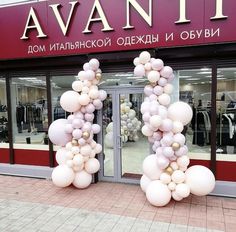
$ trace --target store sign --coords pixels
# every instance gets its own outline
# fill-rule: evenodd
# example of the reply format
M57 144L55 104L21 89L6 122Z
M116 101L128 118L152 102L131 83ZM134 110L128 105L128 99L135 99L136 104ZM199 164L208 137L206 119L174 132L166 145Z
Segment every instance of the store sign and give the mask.
M53 56L64 55L72 55L88 53L129 50L150 48L167 47L232 42L236 42L236 30L233 30L236 22L235 5L235 0L157 0L76 0L72 1L60 0L50 0L36 3L0 8L0 28L1 32L0 55L0 59L10 59Z

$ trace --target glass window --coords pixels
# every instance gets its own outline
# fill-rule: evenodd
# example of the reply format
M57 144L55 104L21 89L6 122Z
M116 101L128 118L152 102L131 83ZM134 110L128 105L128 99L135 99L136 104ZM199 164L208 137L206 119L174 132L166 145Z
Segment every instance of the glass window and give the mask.
M217 151L216 149L217 154L235 154L236 152L236 94L236 68L222 68L218 69L217 76L217 97L216 102L217 106Z
M60 98L63 93L67 91L72 90L72 84L76 79L76 77L72 75L66 75L62 76L54 76L51 78L52 98L52 117L53 121L62 118L66 118L69 114L69 113L64 111L60 104Z
M6 82L4 78L0 76L0 142L3 147L3 143L7 143L9 142L8 137L8 122L7 107L7 103L6 86Z
M200 69L182 70L176 72L175 90L174 99L178 95L179 100L188 103L192 107L193 111L193 117L191 121L185 128L183 132L186 136L186 140L190 155L191 158L199 159L210 160L211 140L211 83L212 73L210 68L205 67Z
M39 76L29 76L15 77L11 79L11 91L12 109L13 131L13 140L15 144L33 144L42 145L48 144L48 138L47 134L48 130L48 119L47 100L46 81L46 77L38 75Z

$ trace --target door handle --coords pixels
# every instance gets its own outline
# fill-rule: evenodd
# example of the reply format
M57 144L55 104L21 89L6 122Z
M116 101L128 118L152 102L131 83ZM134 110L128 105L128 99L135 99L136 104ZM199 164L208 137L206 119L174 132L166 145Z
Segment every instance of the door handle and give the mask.
M121 142L122 136L118 135L117 136L117 147L118 149L122 149L121 144Z

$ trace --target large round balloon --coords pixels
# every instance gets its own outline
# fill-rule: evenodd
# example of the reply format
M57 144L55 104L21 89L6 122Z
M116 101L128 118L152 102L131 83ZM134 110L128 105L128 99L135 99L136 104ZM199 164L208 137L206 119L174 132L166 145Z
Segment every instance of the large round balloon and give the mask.
M171 104L168 109L168 116L171 120L175 121L179 121L180 122L184 125L186 125L191 121L193 114L191 107L186 103L182 102L177 102L172 104Z
M199 165L195 165L187 169L187 170L185 173L185 182L190 188L191 193L198 196L203 196L208 194L213 191L213 190L215 186L215 178L212 172L207 168L203 166Z
M85 164L85 169L89 174L93 174L97 172L99 170L100 166L100 165L99 161L95 158L92 158L88 160Z
M53 170L52 175L52 180L55 185L59 187L66 187L70 185L73 181L75 176L74 171L66 165L59 165Z
M159 180L155 180L157 181L152 181L148 186L146 192L146 196L148 200L152 205L157 206L164 206L168 204L171 199L171 192L168 188L166 184L164 184Z
M67 126L68 122L66 119L59 119L55 121L50 125L48 132L49 137L52 143L59 146L64 146L69 142L72 140L72 135L65 132L66 124Z
M79 97L80 97L79 93L78 93L74 91L68 91L64 93L63 93L60 99L60 102L61 106L65 111L70 112L75 112L79 110L81 106L79 102Z
M148 186L152 181L145 175L142 175L141 180L140 178L140 183L141 189L144 191L142 192L146 192L146 190Z
M156 180L159 179L160 176L162 172L163 171L159 169L157 162L157 156L153 154L154 155L151 155L147 156L143 162L143 172L148 178L152 180Z
M81 171L76 173L75 176L73 183L74 186L81 189L87 188L91 183L92 181L92 175L83 170Z
M63 147L59 149L56 153L56 160L59 165L62 164L66 164L67 158L67 154L68 150L65 148Z

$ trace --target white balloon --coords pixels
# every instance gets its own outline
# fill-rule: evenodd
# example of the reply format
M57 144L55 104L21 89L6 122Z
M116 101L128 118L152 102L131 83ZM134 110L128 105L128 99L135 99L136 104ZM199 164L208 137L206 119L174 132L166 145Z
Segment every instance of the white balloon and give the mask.
M176 187L176 184L175 183L171 181L168 185L168 187L170 191L174 191Z
M186 125L191 121L193 114L191 107L186 103L182 102L178 102L171 104L168 109L168 117L174 121L178 121L182 123L184 125Z
M146 125L145 124L142 128L142 133L146 136L152 136L153 135L153 131Z
M55 121L50 125L48 132L49 137L52 143L59 146L65 146L68 142L72 140L72 135L65 132L65 128L68 122L66 119L59 119Z
M113 132L109 132L105 135L104 142L106 147L109 148L113 148Z
M84 171L78 172L76 173L74 178L73 185L78 188L82 189L86 188L91 184L92 180L92 175L83 170Z
M83 106L85 106L89 104L90 100L89 96L87 95L89 94L82 94L80 95L78 101L79 99L79 104Z
M183 183L185 180L185 175L182 171L178 170L177 170L175 171L174 171L171 177L173 182L177 183L178 184Z
M152 180L156 180L159 179L162 172L162 170L158 167L157 162L157 156L153 154L148 156L144 159L142 167L143 167L143 172L148 178Z
M177 159L177 164L182 168L187 167L189 165L190 161L189 157L185 155L180 157Z
M139 57L137 57L133 60L133 64L136 66L140 64Z
M140 178L140 183L141 189L144 190L142 191L146 193L146 190L148 186L151 182L151 181L146 175L142 175L141 180Z
M97 172L98 172L99 168L100 168L100 164L98 160L95 158L90 158L85 164L85 169L89 174L93 174Z
M81 155L85 156L89 156L92 150L91 146L87 144L87 145L82 146L80 149L80 151Z
M79 97L80 97L79 93L78 93L74 91L65 91L67 92L63 93L60 99L60 104L63 109L68 112L75 112L79 110L81 106L79 101Z
M63 147L59 149L56 153L56 161L59 165L61 164L65 164L67 160L66 153L67 155L68 150L65 148Z
M173 127L172 132L175 133L181 133L183 131L184 127L182 123L178 121L174 121L173 123Z
M83 67L84 71L90 70L91 68L88 62L84 64Z
M70 185L74 179L75 175L73 170L66 165L59 165L53 170L52 175L52 180L54 184L55 185L59 187L66 187Z
M158 71L152 70L154 71L150 71L148 75L148 79L151 83L155 83L156 82L160 79L160 75Z
M100 65L98 60L94 58L89 61L89 66L95 71L99 68L99 64Z
M178 134L175 134L173 138L174 142L178 143L182 146L184 146L186 139L184 135L180 133L176 133Z
M96 144L95 148L94 149L95 153L98 154L102 152L102 145L100 144Z
M181 201L183 198L179 196L176 192L177 191L174 191L170 194L172 194L173 199L177 201Z
M185 198L189 196L190 194L190 188L187 184L181 183L177 185L175 189L177 195L178 195L183 198Z
M168 174L164 172L164 174L163 172L160 176L160 179L163 184L169 184L171 181L171 176Z
M165 85L163 90L165 91L163 92L170 95L173 91L174 88L173 85L168 83L168 84Z
M151 116L150 121L150 125L154 128L158 128L162 123L162 118L158 115L153 115L155 116Z
M160 104L164 106L168 106L170 104L171 100L170 96L168 94L162 93L164 94L161 94L158 98Z
M160 180L155 180L157 181L152 181L148 186L146 191L146 195L147 199L152 205L157 206L164 206L168 204L171 199L171 193L167 186L168 185L163 184Z
M73 164L79 166L80 166L84 163L84 159L82 155L80 154L78 154L74 156L73 160Z
M190 187L190 190L192 194L199 196L203 196L208 194L213 191L213 190L215 186L215 178L212 172L207 168L203 166L197 165L196 165L187 169L185 173L186 177L185 183Z
M83 82L81 81L74 81L72 84L72 89L77 92L81 92L83 87Z
M151 57L150 53L146 51L144 51L140 53L139 58L140 63L145 64L150 61Z

